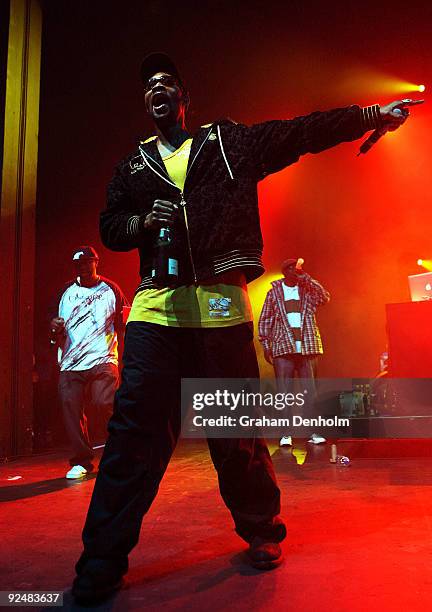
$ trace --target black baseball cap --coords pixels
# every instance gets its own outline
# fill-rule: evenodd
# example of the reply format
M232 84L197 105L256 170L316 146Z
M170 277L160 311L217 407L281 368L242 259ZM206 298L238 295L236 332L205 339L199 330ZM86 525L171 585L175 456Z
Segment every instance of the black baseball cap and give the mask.
M81 259L94 259L98 260L99 256L94 248L90 246L79 246L73 253L72 260L75 262Z
M284 260L281 266L281 268L282 274L288 268L294 265L296 265L298 260L296 259L291 258Z
M185 88L177 67L168 55L162 52L153 52L144 57L141 65L140 74L143 84L146 85L149 79L158 72L165 72L175 77L183 89Z

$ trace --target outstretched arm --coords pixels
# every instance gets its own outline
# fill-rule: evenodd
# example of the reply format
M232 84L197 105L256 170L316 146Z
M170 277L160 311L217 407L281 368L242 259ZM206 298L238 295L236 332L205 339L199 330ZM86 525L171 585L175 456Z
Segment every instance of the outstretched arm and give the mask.
M365 107L354 105L348 107L316 112L289 120L275 120L254 125L250 127L238 125L237 129L240 137L244 137L244 142L256 168L258 180L271 173L278 171L295 162L303 155L309 153L318 153L341 143L356 140L371 130L394 130L404 123L409 114L407 107L423 101L398 100L384 106L376 105Z

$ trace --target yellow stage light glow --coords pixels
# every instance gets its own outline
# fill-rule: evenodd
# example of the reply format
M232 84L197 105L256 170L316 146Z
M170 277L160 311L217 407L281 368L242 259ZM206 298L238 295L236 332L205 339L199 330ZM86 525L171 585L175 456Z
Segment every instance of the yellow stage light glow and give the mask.
M365 95L371 96L384 94L404 97L404 94L416 93L425 91L425 85L411 82L395 76L377 71L366 66L359 65L351 68L349 72L341 74L341 79L338 86L346 93Z
M418 265L422 267L426 270L428 271L432 271L432 259L427 260L423 259L418 259L417 262Z
M410 93L411 92L424 92L426 88L425 85L414 84L414 83L400 81L398 84L399 88L399 91L404 92ZM396 86L396 81L395 84Z
M257 322L268 291L271 289L271 282L284 277L281 272L268 272L249 285L249 295L254 315L255 322Z

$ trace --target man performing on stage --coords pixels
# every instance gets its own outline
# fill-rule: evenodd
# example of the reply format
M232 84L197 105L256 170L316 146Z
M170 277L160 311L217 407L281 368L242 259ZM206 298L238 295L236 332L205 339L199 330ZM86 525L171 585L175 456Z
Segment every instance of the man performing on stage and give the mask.
M273 365L279 390L286 393L292 391L292 380L296 373L299 378L308 379L309 401L313 401L316 392L314 381L317 357L323 353L321 337L316 321L315 315L317 307L328 302L331 297L319 282L303 271L303 259L287 259L282 264L281 270L284 278L272 282L272 287L268 292L263 306L258 325L259 339L262 344L266 361ZM292 446L292 437L289 432L285 432L280 441L280 446ZM309 441L315 445L326 441L323 436L313 433Z
M50 325L51 343L59 347L58 358L60 370L58 387L65 427L71 447L70 468L66 474L66 479L80 479L93 470L94 453L88 434L85 402L86 398L92 403L105 427L112 413L113 397L118 384L118 338L123 332L122 306L126 303L123 294L117 285L108 279L97 275L99 258L94 248L90 246L81 246L73 254L72 259L76 276L63 287L56 300L55 309L56 316L52 318Z
M101 599L119 587L128 567L128 555L138 540L142 519L152 503L176 443L180 428L180 377L245 378L259 377L246 284L264 272L261 260L262 244L258 212L257 181L297 161L302 154L324 150L341 142L357 139L370 130L386 126L395 130L408 115L403 102L365 108L354 106L317 113L287 121L271 121L250 127L224 120L201 127L193 136L187 131L185 117L190 98L177 68L165 54L147 55L141 68L146 110L154 125L155 135L140 144L131 155L119 163L109 186L107 208L101 215L100 227L103 243L115 251L139 250L141 278L127 325L121 386L116 395L107 443L100 465L83 533L84 551L76 566L77 575L71 592L79 600ZM232 515L238 535L249 544L249 558L254 567L269 569L281 563L280 543L287 533L280 517L280 495L266 443L260 439L208 439L210 453L218 475L221 494ZM167 281L164 285L157 268L161 248L169 248Z

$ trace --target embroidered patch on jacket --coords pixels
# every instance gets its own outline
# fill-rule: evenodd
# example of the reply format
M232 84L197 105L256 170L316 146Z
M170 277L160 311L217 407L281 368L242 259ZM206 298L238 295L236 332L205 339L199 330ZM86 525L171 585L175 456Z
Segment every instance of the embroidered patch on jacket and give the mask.
M133 174L138 171L144 169L146 165L143 161L141 156L135 156L129 163L130 168L131 170L131 174Z
M215 318L229 317L230 313L229 309L231 304L231 298L220 297L222 298L209 298L208 303L209 301L209 316Z

